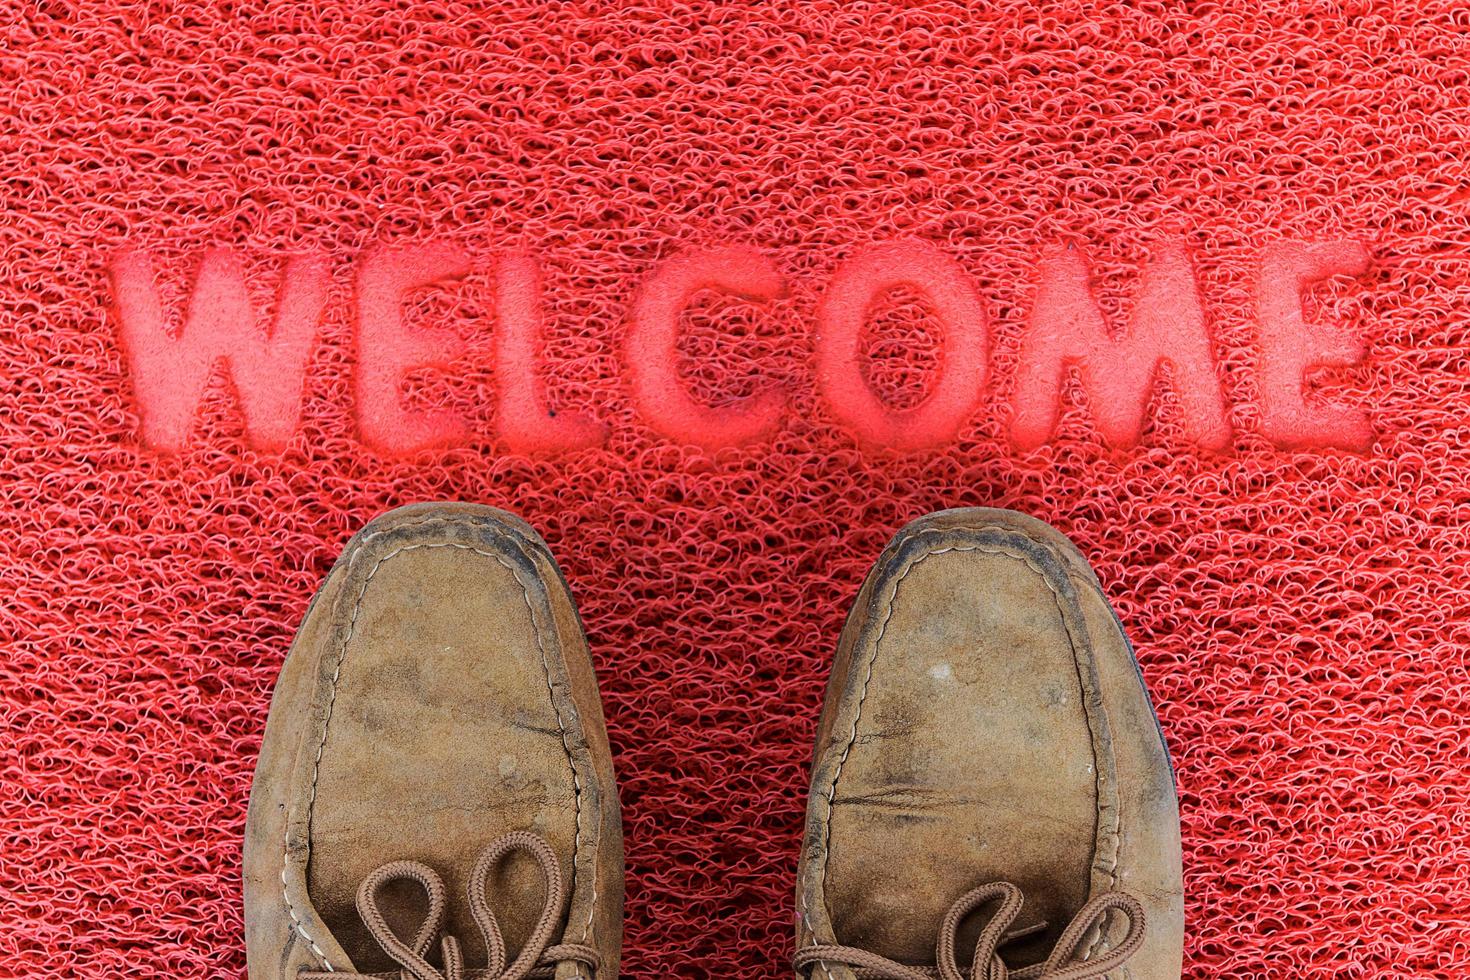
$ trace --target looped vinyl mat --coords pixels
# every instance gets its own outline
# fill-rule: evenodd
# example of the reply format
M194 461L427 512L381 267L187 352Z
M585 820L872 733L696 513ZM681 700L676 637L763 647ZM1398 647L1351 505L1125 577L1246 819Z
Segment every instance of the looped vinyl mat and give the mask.
M242 977L239 850L247 793L274 676L312 591L353 529L391 504L448 497L515 509L548 537L578 597L601 674L629 841L626 974L633 977L788 976L795 866L816 708L842 617L869 562L904 521L947 505L1014 506L1057 524L1089 555L1136 644L1177 763L1184 813L1189 977L1460 977L1470 961L1469 370L1466 352L1470 41L1457 3L933 4L92 3L6 3L0 23L0 861L0 977Z

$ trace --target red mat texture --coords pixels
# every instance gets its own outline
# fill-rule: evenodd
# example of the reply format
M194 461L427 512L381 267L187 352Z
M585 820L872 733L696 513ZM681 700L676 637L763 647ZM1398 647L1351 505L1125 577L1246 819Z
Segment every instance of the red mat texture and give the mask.
M628 845L627 974L633 977L788 976L794 875L815 714L841 620L867 566L901 523L941 506L1014 506L1055 523L1083 547L1132 635L1176 758L1184 819L1189 977L1465 977L1470 959L1470 534L1470 338L1467 334L1470 21L1456 3L862 3L156 3L24 2L0 19L0 677L0 977L243 977L239 849L248 789L275 674L310 595L351 532L389 505L443 497L517 510L548 537L580 601L599 668L620 776Z

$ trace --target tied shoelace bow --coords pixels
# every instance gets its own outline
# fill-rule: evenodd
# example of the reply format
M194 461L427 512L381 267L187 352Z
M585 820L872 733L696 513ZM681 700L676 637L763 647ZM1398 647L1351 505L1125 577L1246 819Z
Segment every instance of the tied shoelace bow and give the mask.
M442 935L447 894L442 879L430 867L415 861L396 861L380 867L363 880L355 898L359 914L374 940L401 968L398 974L404 980L519 980L552 976L560 962L573 961L586 965L594 975L601 963L596 949L582 944L550 944L551 937L562 916L567 898L559 863L549 844L537 835L519 830L496 839L480 856L471 874L468 898L470 912L484 940L489 960L485 969L465 970L459 942L451 935ZM499 924L490 907L487 882L490 872L507 855L516 849L531 855L541 868L545 886L545 897L541 913L520 953L507 966L507 951ZM378 905L377 895L388 882L414 880L426 891L429 903L425 919L409 945L393 932ZM299 980L380 980L394 975L332 972L301 972ZM425 958L435 937L440 939L443 967L442 973Z
M960 898L948 911L942 922L936 946L936 969L909 966L859 948L833 944L812 946L798 952L793 963L798 973L818 962L847 965L860 980L950 980L967 980L956 962L956 938L960 923L979 907L999 899L1000 907L978 936L968 980L1080 980L1103 977L1126 962L1144 943L1145 913L1137 900L1122 892L1102 894L1084 905L1065 929L1045 962L1012 971L1001 959L997 950L1008 941L1032 933L1034 929L1008 935L1008 930L1024 903L1020 889L1010 883L1000 882L978 887ZM1122 941L1099 958L1074 961L1083 940L1093 927L1102 927L1108 914L1116 909L1128 919L1128 930Z

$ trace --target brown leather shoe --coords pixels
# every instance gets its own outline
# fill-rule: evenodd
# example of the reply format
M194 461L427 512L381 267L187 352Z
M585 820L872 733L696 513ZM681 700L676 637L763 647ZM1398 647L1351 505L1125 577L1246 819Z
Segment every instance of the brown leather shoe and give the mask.
M621 943L623 860L619 810L597 685L576 609L547 547L527 524L501 511L461 503L404 507L375 519L352 540L310 606L277 683L251 797L245 840L245 916L250 980L373 976L456 980L460 977L616 977Z
M936 513L902 529L871 571L843 631L821 718L798 884L797 970L818 979L948 977L1089 977L1177 980L1181 970L1183 915L1178 811L1170 761L1132 651L1088 564L1062 535L1039 521L1008 511L969 509Z

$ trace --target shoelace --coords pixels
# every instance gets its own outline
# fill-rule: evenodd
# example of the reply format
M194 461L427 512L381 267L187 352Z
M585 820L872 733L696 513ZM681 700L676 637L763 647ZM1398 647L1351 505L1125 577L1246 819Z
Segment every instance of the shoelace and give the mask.
M1062 933L1046 962L1010 971L998 954L999 947L1015 936L1006 932L1021 910L1023 902L1021 890L1011 883L999 882L975 888L953 904L942 921L936 946L937 969L909 966L859 948L835 944L811 946L798 952L793 962L798 973L819 962L844 964L861 980L952 980L967 980L956 962L956 936L961 922L982 905L999 899L1000 907L980 933L976 946L969 980L1080 980L1102 977L1123 964L1144 944L1145 918L1143 907L1132 896L1119 892L1104 893L1085 904ZM1123 940L1101 957L1072 963L1089 929L1101 925L1113 909L1126 914L1129 928Z
M471 875L468 897L470 912L484 940L488 955L487 968L466 971L458 941L451 935L442 935L447 893L441 877L429 867L416 861L397 861L379 867L363 880L355 898L359 914L374 940L402 968L398 975L405 980L518 980L553 976L559 962L574 961L587 965L595 975L601 963L596 950L584 944L550 944L551 936L562 917L567 899L558 861L548 842L534 834L518 830L496 839L479 857ZM507 951L499 924L490 906L487 881L491 871L507 855L517 849L531 855L541 868L545 885L545 898L540 916L520 953L507 966ZM378 907L378 894L387 883L402 880L414 880L425 890L430 904L424 921L409 945L395 934ZM301 972L300 980L381 980L394 975L333 972ZM439 936L444 970L440 972L425 958L434 939Z

